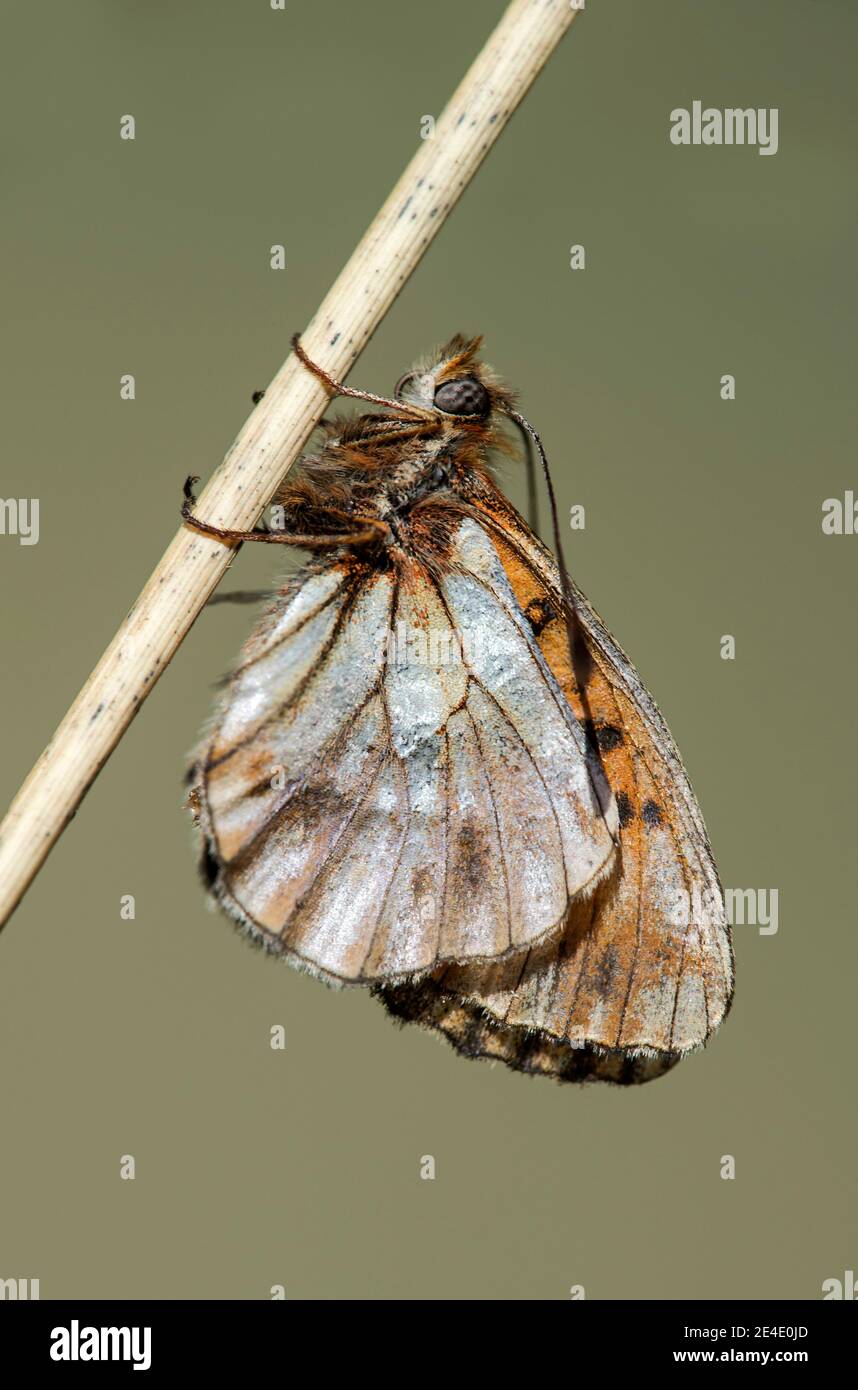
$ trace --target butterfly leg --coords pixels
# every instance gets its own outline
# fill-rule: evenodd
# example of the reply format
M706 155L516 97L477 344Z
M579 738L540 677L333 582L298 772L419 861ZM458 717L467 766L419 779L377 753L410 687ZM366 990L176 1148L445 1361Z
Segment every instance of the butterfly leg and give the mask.
M186 479L181 514L184 521L197 532L231 544L254 542L295 545L305 549L321 549L347 545L358 545L382 541L391 535L390 527L383 521L377 518L353 516L332 508L320 509L318 515L335 520L361 523L359 528L347 532L317 533L259 530L230 530L217 527L198 518L192 513L195 500L193 486L198 478L191 476Z

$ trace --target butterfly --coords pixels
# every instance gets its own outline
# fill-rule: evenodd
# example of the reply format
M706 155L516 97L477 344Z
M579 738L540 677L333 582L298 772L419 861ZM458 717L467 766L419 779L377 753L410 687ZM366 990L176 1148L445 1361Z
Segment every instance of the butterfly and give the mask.
M402 377L390 398L344 386L309 359L296 337L294 349L330 392L376 406L346 421L323 421L321 442L289 475L274 498L275 529L238 532L212 527L194 514L193 478L185 483L185 523L230 545L250 541L298 546L312 557L276 594L245 646L189 771L189 805L202 836L204 880L217 902L255 942L332 985L365 985L395 1018L437 1030L467 1057L499 1059L515 1070L571 1081L643 1082L662 1074L708 1039L729 1010L733 984L733 956L723 896L701 815L668 727L626 655L569 577L563 554L552 480L541 439L480 353L481 340L457 336ZM524 439L533 499L533 447L539 452L551 506L556 558L506 498L496 479L495 460L514 449L512 425Z

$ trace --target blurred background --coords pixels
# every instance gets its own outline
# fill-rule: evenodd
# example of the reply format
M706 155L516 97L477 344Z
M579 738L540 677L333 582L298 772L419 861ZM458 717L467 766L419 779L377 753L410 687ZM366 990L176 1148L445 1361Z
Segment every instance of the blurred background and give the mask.
M485 333L487 353L547 442L562 507L585 506L587 529L567 535L569 566L654 691L687 763L726 886L779 892L778 933L736 927L738 989L732 1015L707 1050L640 1090L574 1089L463 1060L428 1034L395 1028L366 993L336 993L249 948L204 902L180 786L186 755L254 616L246 607L205 611L0 938L0 1278L39 1277L42 1297L267 1298L275 1284L293 1298L565 1298L576 1284L591 1298L813 1298L855 1264L855 536L822 534L822 502L854 488L856 7L845 0L590 1L356 367L353 383L386 392L412 360L456 330ZM3 498L40 498L39 544L0 535L3 671L2 803L9 802L174 533L184 475L208 477L335 276L415 148L423 115L437 115L504 9L499 0L268 5L268 0L8 1L3 66ZM670 144L669 113L693 103L779 109L779 152ZM245 546L223 587L271 585L283 571L279 555ZM524 479L505 463L506 490L521 505ZM286 246L286 271L268 268L272 244ZM136 400L119 400L122 374L136 376ZM122 115L135 115L136 140L119 140ZM570 246L585 246L586 270L570 269ZM736 400L720 399L722 375L736 376ZM120 1180L121 1156L135 1156L135 1181ZM422 1155L436 1159L436 1181L420 1180ZM736 1180L720 1178L722 1156L735 1157ZM736 660L719 656L725 634L735 636ZM285 1050L270 1049L273 1026L285 1027Z

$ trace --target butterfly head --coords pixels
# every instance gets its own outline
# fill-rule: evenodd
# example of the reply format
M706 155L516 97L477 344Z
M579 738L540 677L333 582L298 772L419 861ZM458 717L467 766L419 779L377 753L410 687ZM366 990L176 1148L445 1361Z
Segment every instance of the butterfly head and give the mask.
M401 377L394 390L395 398L477 426L486 423L495 411L506 411L511 403L510 395L494 375L491 369L478 359L477 354L482 341L481 337L470 339L458 334L429 359L417 365Z

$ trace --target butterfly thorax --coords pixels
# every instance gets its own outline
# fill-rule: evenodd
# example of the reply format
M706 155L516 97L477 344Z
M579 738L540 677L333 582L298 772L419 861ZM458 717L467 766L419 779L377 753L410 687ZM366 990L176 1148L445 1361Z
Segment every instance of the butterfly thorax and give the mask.
M444 440L435 438L420 442L420 447L392 462L390 467L377 470L372 481L374 485L365 499L371 514L389 522L406 518L415 505L439 491L449 489L454 470L451 447Z
M278 497L294 527L311 532L331 529L326 517L332 508L353 519L370 518L385 522L389 532L382 549L423 549L428 527L439 544L448 527L440 523L467 508L468 480L476 472L489 472L486 456L493 443L487 430L464 431L443 420L423 428L367 414L337 428L330 425L322 452L304 460L294 476L286 482Z

